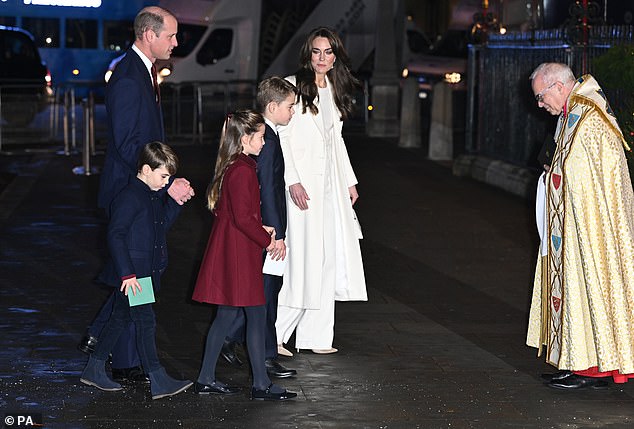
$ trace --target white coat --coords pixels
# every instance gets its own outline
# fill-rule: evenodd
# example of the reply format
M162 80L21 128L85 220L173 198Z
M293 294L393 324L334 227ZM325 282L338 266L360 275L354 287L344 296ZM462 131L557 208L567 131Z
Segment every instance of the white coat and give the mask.
M280 140L285 164L285 179L288 217L286 239L289 252L278 304L294 308L319 309L321 296L324 226L324 210L323 201L326 165L325 140L321 110L314 116L309 109L303 114L301 101L295 105L295 113L288 125L279 129ZM368 301L359 240L360 236L349 195L349 187L358 183L351 165L345 144L341 133L343 125L337 108L333 101L332 108L334 119L333 165L330 166L337 178L335 193L338 211L335 222L341 222L342 241L345 258L346 284L335 286L335 301ZM289 186L301 182L309 197L307 210L300 210L290 198ZM295 85L295 75L285 78ZM319 109L319 102L315 99L315 103ZM328 80L327 87L332 88Z

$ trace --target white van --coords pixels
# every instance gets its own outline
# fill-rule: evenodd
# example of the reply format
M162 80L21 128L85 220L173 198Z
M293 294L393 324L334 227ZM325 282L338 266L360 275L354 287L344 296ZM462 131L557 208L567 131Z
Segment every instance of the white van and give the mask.
M255 0L162 0L159 5L173 12L178 21L178 34L179 46L174 50L170 59L166 61L156 61L159 72L165 82L176 83L199 81L257 80L258 74L258 60L261 12L261 0Z

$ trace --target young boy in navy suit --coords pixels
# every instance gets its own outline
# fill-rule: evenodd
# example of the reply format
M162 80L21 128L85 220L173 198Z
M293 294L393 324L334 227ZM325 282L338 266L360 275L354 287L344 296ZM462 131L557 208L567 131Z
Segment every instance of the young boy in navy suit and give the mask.
M102 331L96 346L81 376L80 382L108 391L122 390L122 386L109 378L105 371L105 361L124 329L132 320L135 324L137 346L143 367L150 378L152 399L158 399L180 393L192 385L191 381L176 380L167 375L158 358L155 341L156 321L151 303L131 307L127 295L141 292L140 278L150 277L155 294L160 290L160 278L167 265L166 233L180 212L181 206L171 198L163 198L159 193L169 182L170 177L177 171L178 159L170 147L160 142L152 142L144 146L139 155L137 176L113 199L107 237L110 259L100 277L103 282L119 289L115 294L113 309L110 318Z
M276 260L284 259L286 255L285 237L287 222L284 170L284 161L276 127L287 125L293 116L296 93L296 89L293 84L282 78L274 76L261 81L258 87L257 102L265 121L265 144L257 158L257 174L260 186L261 210L263 224L274 227L276 232L276 241L275 248L271 253L271 257ZM265 364L269 376L281 378L296 376L296 370L284 368L278 361L278 345L275 326L277 315L278 294L282 286L282 276L264 274L264 289L266 301L265 354ZM222 352L222 357L231 363L239 361L235 353L235 343L242 342L244 327L244 318L240 318L234 326L233 333L228 337ZM286 355L290 353L283 348L279 349Z

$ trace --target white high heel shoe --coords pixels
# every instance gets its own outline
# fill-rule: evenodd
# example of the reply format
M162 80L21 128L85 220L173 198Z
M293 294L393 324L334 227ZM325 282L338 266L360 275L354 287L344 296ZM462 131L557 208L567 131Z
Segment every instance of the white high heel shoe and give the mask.
M311 349L312 352L316 354L330 354L338 352L338 349L334 348L329 348L331 349Z
M277 350L278 354L283 356L292 357L293 355L293 353L285 348L282 343L277 345Z

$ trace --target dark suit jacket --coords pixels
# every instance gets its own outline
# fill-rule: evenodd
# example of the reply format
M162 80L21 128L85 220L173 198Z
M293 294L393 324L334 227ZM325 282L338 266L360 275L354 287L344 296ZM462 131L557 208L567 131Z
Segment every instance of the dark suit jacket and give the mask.
M550 166L554 153L556 150L556 143L552 134L546 136L543 145L538 156L538 162L540 163L540 167L544 165Z
M148 71L138 54L130 48L124 57L118 64L107 85L105 103L108 117L109 137L104 165L100 180L100 186L97 205L108 212L110 204L115 195L119 193L137 173L137 160L140 150L145 144L157 140L165 143L162 113L160 106L156 101L152 82Z
M287 220L284 173L285 166L279 138L274 130L266 123L264 139L265 144L257 158L257 174L260 185L261 210L263 225L274 226L276 233L276 239L285 239Z
M120 287L123 279L134 275L138 278L151 276L155 291L160 290L160 277L167 266L168 261L166 239L167 232L177 217L182 207L171 198L165 198L157 191L153 191L143 182L135 177L114 199L111 205L111 214L108 227L107 238L110 258L99 278L102 282L115 287Z

